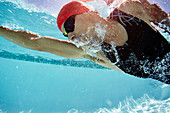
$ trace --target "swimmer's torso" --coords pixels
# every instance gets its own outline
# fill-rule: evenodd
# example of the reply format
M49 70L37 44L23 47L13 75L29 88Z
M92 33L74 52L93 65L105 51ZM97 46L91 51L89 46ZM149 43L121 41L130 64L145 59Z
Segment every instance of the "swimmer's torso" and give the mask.
M104 49L110 48L111 45L107 43L103 44L103 53L112 63L116 63L115 62L116 57L115 52L118 52L119 62L115 64L123 71L132 75L144 78L153 78L168 83L170 82L169 73L169 58L170 48L169 42L157 31L153 29L146 23L142 20L125 13L117 9L115 9L110 15L108 18L115 20L113 21L117 21L126 29L128 36L128 41L122 46L117 46L115 51L112 50L110 51Z

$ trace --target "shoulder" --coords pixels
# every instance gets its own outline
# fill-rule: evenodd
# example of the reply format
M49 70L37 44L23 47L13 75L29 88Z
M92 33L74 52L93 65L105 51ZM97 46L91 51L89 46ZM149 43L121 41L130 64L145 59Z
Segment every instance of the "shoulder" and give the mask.
M164 11L156 4L152 4L150 3L146 0L139 0L141 1L135 0L125 0L125 2L124 2L118 6L118 9L123 11L127 13L137 17L147 22L149 21L156 22L160 22L164 19L168 17L169 15Z
M124 11L125 13L130 14L143 20L148 20L152 19L149 17L147 12L143 6L142 3L136 0L126 0L126 1L119 5L118 9Z
M139 1L135 0L126 0L126 1L119 5L120 6L116 8L126 13L138 18L142 20L146 23L153 29L155 29L151 24L151 22L153 19L149 12L149 10L145 8L143 3Z

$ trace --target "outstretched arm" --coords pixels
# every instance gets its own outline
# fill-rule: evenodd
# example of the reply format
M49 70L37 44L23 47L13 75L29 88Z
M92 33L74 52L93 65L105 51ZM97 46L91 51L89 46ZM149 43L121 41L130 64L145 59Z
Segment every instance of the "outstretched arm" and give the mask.
M43 51L47 52L64 57L69 58L74 58L72 59L81 58L86 58L100 65L110 68L115 69L119 71L122 71L114 65L111 64L110 61L106 60L108 59L102 55L103 54L98 53L98 58L95 58L88 55L80 48L78 48L74 45L68 41L65 41L53 38L47 37L42 37L36 34L30 33L31 32L21 31L13 30L0 26L0 36L1 36L10 41L20 46L31 49L39 51Z
M55 54L56 55L57 55L68 58L83 58L84 52L81 48L77 48L76 46L71 43L70 42L57 39L48 37L42 37L36 34L24 31L21 31L13 30L0 26L0 36L1 36L10 41L20 46L31 49L39 51L43 51Z

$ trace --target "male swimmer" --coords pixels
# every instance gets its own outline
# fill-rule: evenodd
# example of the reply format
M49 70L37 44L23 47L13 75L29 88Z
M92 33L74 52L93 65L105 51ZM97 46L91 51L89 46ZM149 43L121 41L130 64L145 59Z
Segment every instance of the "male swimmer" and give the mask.
M0 26L0 36L1 36L14 43L23 47L39 51L43 51L47 52L64 57L69 58L75 59L80 58L86 58L98 64L103 66L130 74L138 77L145 78L150 78L155 79L168 84L170 83L169 67L170 59L170 47L169 43L151 24L151 22L158 23L162 22L162 20L165 20L166 25L169 25L168 15L163 11L156 4L151 4L145 0L138 1L136 0L127 0L114 9L107 18L101 17L98 12L94 11L88 6L81 2L77 1L73 1L63 6L57 17L57 23L58 27L64 36L68 37L68 41L60 40L55 38L40 36L36 34L24 31L13 30Z

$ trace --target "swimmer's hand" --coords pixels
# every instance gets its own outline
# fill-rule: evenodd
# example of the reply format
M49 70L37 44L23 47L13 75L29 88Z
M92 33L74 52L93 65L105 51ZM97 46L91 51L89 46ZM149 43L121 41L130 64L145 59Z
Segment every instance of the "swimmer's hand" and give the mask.
M43 51L55 54L56 55L57 55L68 58L83 58L84 51L80 48L78 48L70 42L61 40L55 38L47 37L43 37L36 34L30 32L14 30L6 28L2 26L0 26L0 36L1 36L10 41L20 46L31 49L39 51Z

